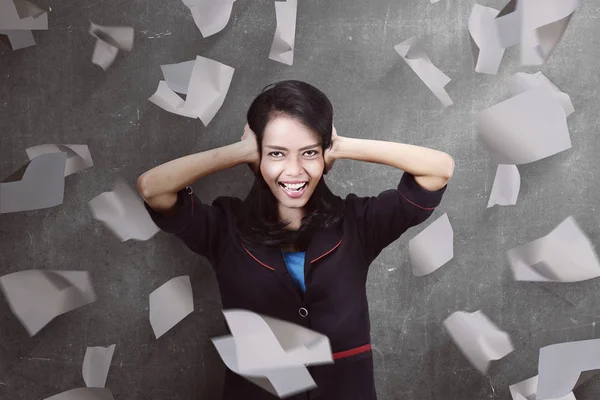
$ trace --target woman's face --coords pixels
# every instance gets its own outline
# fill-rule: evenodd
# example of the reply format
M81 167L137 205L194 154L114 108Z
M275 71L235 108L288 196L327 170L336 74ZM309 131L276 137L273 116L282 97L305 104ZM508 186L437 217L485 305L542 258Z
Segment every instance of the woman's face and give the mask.
M295 119L285 116L279 116L272 119L265 128L262 144L262 154L260 166L261 174L281 206L292 209L300 209L304 207L313 193L324 171L324 160L318 135Z

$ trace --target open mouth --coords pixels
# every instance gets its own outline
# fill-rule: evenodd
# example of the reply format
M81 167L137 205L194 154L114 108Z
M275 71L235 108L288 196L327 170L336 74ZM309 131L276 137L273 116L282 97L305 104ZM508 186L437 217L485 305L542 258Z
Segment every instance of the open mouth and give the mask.
M289 197L294 199L302 197L308 185L308 182L299 183L295 184L286 184L278 181L278 184L282 189L285 194Z

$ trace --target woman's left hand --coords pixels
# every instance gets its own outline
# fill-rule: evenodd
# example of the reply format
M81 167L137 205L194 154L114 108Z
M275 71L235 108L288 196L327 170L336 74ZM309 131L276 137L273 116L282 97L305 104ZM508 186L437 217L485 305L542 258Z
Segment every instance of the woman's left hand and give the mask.
M325 151L324 155L325 165L324 174L327 174L332 168L337 157L337 153L336 152L338 148L339 138L336 130L333 125L332 128L331 147Z

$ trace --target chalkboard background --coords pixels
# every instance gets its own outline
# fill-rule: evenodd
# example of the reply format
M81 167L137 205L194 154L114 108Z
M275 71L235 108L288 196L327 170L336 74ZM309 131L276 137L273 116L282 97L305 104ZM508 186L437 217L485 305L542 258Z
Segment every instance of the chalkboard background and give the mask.
M442 204L428 222L411 230L384 251L372 265L368 283L377 388L380 399L464 400L469 399L509 399L508 385L536 375L539 347L555 343L599 337L595 325L600 321L598 279L569 285L513 282L505 256L506 250L545 235L571 214L595 244L600 242L597 187L600 115L598 111L600 42L600 6L594 1L583 1L554 55L541 70L572 98L576 111L568 120L573 149L520 168L522 184L517 206L485 208L496 170L475 131L475 113L508 98L507 78L518 71L535 72L538 68L520 67L518 47L507 50L498 76L475 73L467 22L474 1L381 0L299 1L293 67L267 59L276 24L273 0L238 0L225 30L204 40L187 9L180 0L42 0L38 4L49 11L50 30L34 32L38 45L21 51L0 51L0 176L7 176L26 162L25 148L43 143L88 144L95 167L67 178L64 204L51 209L0 215L0 274L33 268L89 270L92 276L99 300L56 319L31 339L2 298L0 302L0 399L40 399L83 385L81 366L86 347L117 344L107 383L116 400L219 399L225 368L209 339L226 332L215 275L206 261L190 252L175 238L161 232L147 242L121 242L92 217L86 202L111 188L118 175L133 186L141 173L172 158L232 143L240 139L248 105L266 84L285 79L305 80L324 90L335 106L335 122L339 135L404 142L439 149L453 155L457 166ZM236 68L225 103L207 129L201 122L168 113L147 101L162 78L160 65L195 59L198 54ZM474 370L445 333L441 322L452 312L481 310L510 335L517 350L491 366L487 377ZM412 276L407 251L408 240L445 212L454 227L455 259L425 278ZM148 294L161 284L178 275L190 275L196 311L157 341L148 322ZM326 179L337 194L373 195L396 185L402 172L384 166L341 160ZM435 65L453 79L445 88L456 104L445 109L392 47L416 34ZM127 25L135 27L135 45L132 53L121 53L107 73L90 63L95 41L88 33L89 21L105 25ZM193 187L205 203L221 195L245 197L253 176L244 165L204 178ZM579 400L600 397L600 384L596 378L576 391ZM502 1L480 0L480 4L502 9Z

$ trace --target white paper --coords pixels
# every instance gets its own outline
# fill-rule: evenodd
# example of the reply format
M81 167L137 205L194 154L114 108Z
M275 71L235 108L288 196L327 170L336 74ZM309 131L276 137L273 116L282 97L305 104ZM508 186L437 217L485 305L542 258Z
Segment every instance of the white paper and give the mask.
M505 49L501 44L494 24L494 20L499 11L493 8L483 6L475 4L471 13L468 24L468 28L474 45L473 51L476 62L475 71L479 73L483 73L496 75L503 57Z
M487 206L487 208L493 207L495 205L507 206L516 204L520 188L521 181L519 171L515 165L506 165L502 164L498 165L495 177Z
M7 38L9 43L8 43L12 50L17 50L33 46L36 44L32 32L29 30L4 30L0 29L0 35L5 35ZM2 40L0 37L0 40L4 41L6 40Z
M568 217L549 234L541 238L521 246L509 250L506 254L515 279L521 281L558 282L577 282L595 278L600 276L600 262L591 241L580 228L573 217Z
M560 104L556 99L552 90L545 86L540 86L524 92L478 113L477 118L478 132L487 148L493 161L498 164L513 164L517 165L529 163L548 157L571 148L571 142L565 114Z
M506 332L502 331L480 311L470 313L459 311L450 315L444 322L444 326L447 331L463 354L480 373L486 374L491 361L503 358L514 350L512 343L509 336Z
M151 293L149 297L149 317L152 328L157 339L159 338L186 317L194 311L194 306L192 289L189 276L180 276L170 280Z
M148 100L165 110L176 114L192 118L200 118L205 126L209 124L223 104L233 77L234 69L216 61L197 55L191 74L189 74L189 62L166 65L163 71L166 81L161 81L157 90ZM185 87L187 96L185 101L180 97L169 87L169 83L177 90L181 90ZM186 84L189 75L189 80Z
M297 11L297 0L289 0L285 1L275 1L275 6L277 25L269 55L269 59L289 65L293 65Z
M115 348L115 344L105 347L87 347L82 367L82 375L87 387L104 387L106 383L107 378Z
M27 0L2 0L0 3L0 29L7 30L48 30L48 17L46 12Z
M68 144L64 145L50 144L45 144L36 146L26 149L27 157L31 160L38 156L44 154L66 152L67 157L64 174L65 177L93 166L93 161L87 145L82 145Z
M126 241L132 239L142 241L148 240L156 234L160 230L153 221L151 217L146 209L142 200L133 189L132 189L121 179L117 179L113 191L102 193L89 202L89 206L94 218L102 222L122 241Z
M64 174L67 157L66 153L43 154L36 157L21 169L0 183L0 214L48 208L62 204L64 197Z
M240 375L273 394L281 397L285 397L317 387L305 366L310 365L319 365L333 362L329 340L326 336L292 323L257 314L244 310L223 310L224 314L232 335L213 339L216 348L227 367L235 373Z
M530 74L522 72L518 72L509 79L508 86L509 92L512 97L525 92L528 90L542 86L546 87L552 90L554 96L564 110L566 118L575 111L569 95L563 92L539 70L537 73Z
M536 400L536 396L538 381L538 375L528 379L510 386L509 387L510 392L513 400ZM574 395L571 391L569 394L563 397L558 398L548 399L549 400L576 400Z
M511 0L496 19L496 28L503 47L509 47L520 43L521 59L521 65L542 65L547 61L562 38L573 14L579 5L579 0Z
M30 336L34 336L55 317L95 301L96 297L89 273L85 271L30 270L26 270L13 273L0 277L0 284L11 309L26 329Z
M190 10L195 23L199 29L203 37L206 38L219 32L225 28L230 18L232 10L233 4L236 0L183 0L183 2Z
M453 230L446 212L444 214L409 241L409 255L413 274L416 276L422 276L433 272L445 264L453 258Z
M114 400L113 396L110 390L105 388L77 388L49 397L43 400Z
M133 47L134 35L134 31L133 27L110 26L103 26L95 24L91 22L89 33L97 39L92 59L92 63L101 67L102 69L107 70L115 60L119 50L127 51L131 51Z
M547 400L568 396L575 386L582 372L600 369L600 339L589 340L561 343L547 346L540 349L538 365L538 371L537 400Z
M438 99L440 100L445 107L454 104L447 93L444 88L450 81L451 79L437 68L433 64L430 59L421 47L416 37L412 37L393 47L396 51L413 70Z

